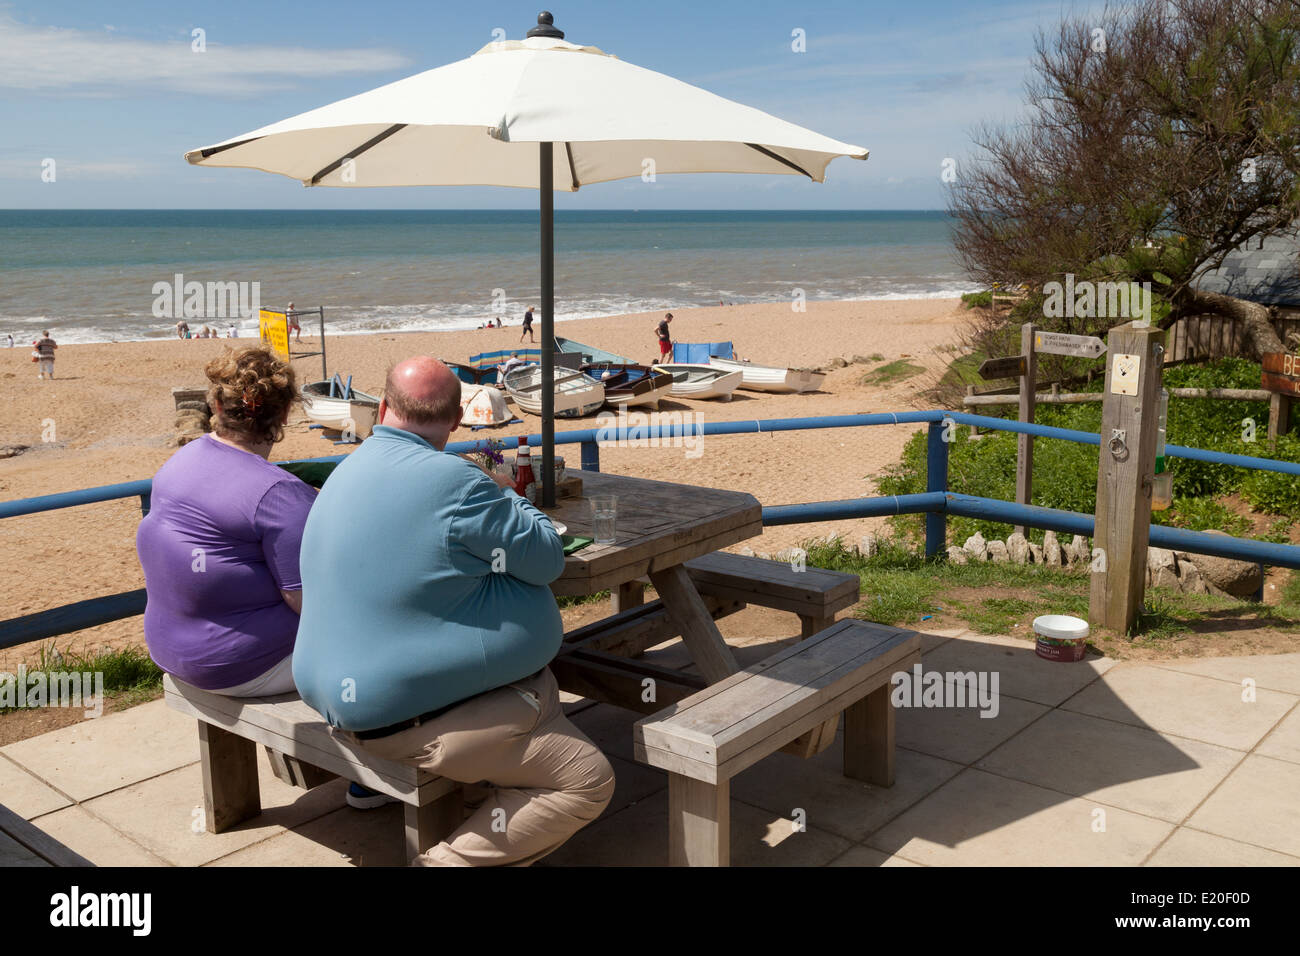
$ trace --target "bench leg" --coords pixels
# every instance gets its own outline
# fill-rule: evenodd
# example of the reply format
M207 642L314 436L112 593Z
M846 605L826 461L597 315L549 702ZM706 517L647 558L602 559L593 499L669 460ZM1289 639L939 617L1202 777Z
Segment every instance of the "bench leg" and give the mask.
M890 699L891 683L886 683L845 710L844 771L845 776L883 787L891 787L894 782L895 748L895 713Z
M209 833L221 833L261 812L255 742L201 720L198 724L206 828Z
M700 866L729 867L730 818L729 813L729 781L710 784L676 774L669 774L669 865L674 866Z
M408 862L439 843L462 825L464 819L461 788L457 788L423 806L404 804L405 826L405 846Z
M268 746L263 746L274 775L287 784L306 790L310 790L336 779L338 775L275 750Z
M834 615L827 616L799 614L799 618L801 625L800 640L806 639L833 625L835 621Z
M611 591L611 611L615 614L644 604L644 591L645 585L639 580L621 583Z

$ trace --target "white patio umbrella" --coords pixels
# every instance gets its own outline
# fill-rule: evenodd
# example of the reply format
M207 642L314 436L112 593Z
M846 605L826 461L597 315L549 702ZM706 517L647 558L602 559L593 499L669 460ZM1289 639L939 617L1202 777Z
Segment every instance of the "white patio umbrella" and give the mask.
M545 11L523 41L492 42L468 58L339 101L185 155L194 165L253 168L298 179L306 186L360 187L435 185L494 185L541 189L541 313L543 388L543 504L553 505L553 263L553 191L576 191L581 185L652 174L718 172L800 175L822 183L826 166L839 155L866 160L868 149L840 142L653 71L629 64L596 48L568 43Z

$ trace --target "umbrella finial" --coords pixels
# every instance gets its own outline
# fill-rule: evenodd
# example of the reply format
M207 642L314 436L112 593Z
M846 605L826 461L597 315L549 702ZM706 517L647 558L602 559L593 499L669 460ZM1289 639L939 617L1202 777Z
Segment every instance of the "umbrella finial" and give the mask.
M541 37L564 39L564 32L554 27L552 14L548 11L542 11L537 17L538 25L529 30L526 35L528 38Z

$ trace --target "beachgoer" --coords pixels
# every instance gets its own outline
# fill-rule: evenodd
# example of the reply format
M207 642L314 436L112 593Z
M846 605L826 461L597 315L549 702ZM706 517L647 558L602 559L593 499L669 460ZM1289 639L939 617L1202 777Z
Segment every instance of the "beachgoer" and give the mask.
M183 334L183 339L189 340L193 338L192 333L190 329L186 327Z
M11 348L15 347L15 341L13 336L11 333L7 335L7 347Z
M500 368L500 377L503 381L505 376L516 367L526 364L518 355L518 353L511 353L510 357Z
M233 323L228 327L227 336L229 338L238 338L238 332L237 328Z
M660 359L672 353L672 343L669 328L669 324L673 319L672 313L667 313L664 318L656 327L656 334L658 339L660 354Z
M288 324L288 333L296 333L295 341L300 342L301 338L301 326L298 318L294 310L294 303L289 301L286 313Z
M520 340L522 342L525 335L529 336L530 342L535 342L533 330L533 308L530 306L525 312Z
M500 317L495 319L495 328L502 328L502 321Z
M294 371L265 346L226 352L206 365L214 431L180 448L153 478L150 511L138 525L137 550L146 581L145 636L151 658L164 670L202 689L234 697L271 695L293 691L291 658L302 602L299 557L303 527L317 495L312 487L267 460L297 398Z
M186 338L186 334L189 330L188 324L183 318L175 324L175 330L179 340Z
M33 342L33 346L38 358L38 380L43 380L48 377L51 381L54 377L55 350L59 347L51 337L49 330L43 330L42 338Z
M309 517L301 548L305 603L293 670L299 692L351 746L470 785L472 813L455 831L413 861L417 865L526 865L552 852L602 811L613 793L613 770L601 752L565 717L548 663L562 644L562 623L549 585L564 569L563 547L550 518L509 488L509 475L491 475L466 459L443 451L462 416L460 380L441 362L421 355L390 369L373 434L333 471ZM374 555L377 560L356 562L357 554Z

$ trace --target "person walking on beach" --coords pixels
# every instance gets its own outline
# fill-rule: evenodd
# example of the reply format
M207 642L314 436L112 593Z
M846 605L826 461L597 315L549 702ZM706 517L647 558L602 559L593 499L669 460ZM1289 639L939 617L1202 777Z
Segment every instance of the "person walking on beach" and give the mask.
M188 324L183 318L175 324L175 329L178 339L183 339L187 337L186 333L190 330Z
M526 311L524 316L520 342L524 340L525 335L529 336L530 343L535 341L533 330L533 309L530 305Z
M670 356L672 351L672 345L671 336L669 330L669 324L673 319L672 313L667 313L664 319L656 326L656 331L659 347L659 360L662 361L665 356Z
M12 333L7 335L7 347L12 349L15 345L15 341Z
M50 336L50 332L46 329L42 334L42 338L32 343L38 358L38 380L43 380L47 377L52 380L54 376L55 351L58 346Z
M451 835L412 861L421 866L528 865L555 850L603 811L613 794L614 773L606 757L565 717L560 704L557 684L547 665L563 641L560 614L548 585L564 568L563 547L551 519L511 489L509 475L494 475L444 448L462 418L461 383L443 363L423 355L401 362L389 371L372 435L334 470L310 512L302 544L303 608L292 673L303 700L322 714L337 736L377 756L464 783L471 814ZM355 562L356 554L385 555L395 559Z
M301 337L301 328L300 323L294 310L294 303L289 301L286 313L288 323L287 330L288 333L296 333L295 341L300 343Z

